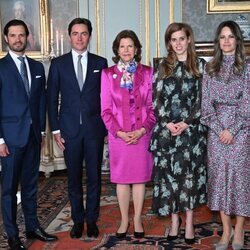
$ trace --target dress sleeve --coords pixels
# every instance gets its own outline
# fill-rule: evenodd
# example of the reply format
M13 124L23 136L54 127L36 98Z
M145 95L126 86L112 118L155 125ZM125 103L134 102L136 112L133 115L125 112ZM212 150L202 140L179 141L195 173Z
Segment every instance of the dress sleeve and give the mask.
M220 134L220 133L223 129L222 125L219 121L217 116L215 108L214 109L213 101L210 94L211 88L210 90L211 80L205 69L203 76L202 85L202 91L201 110L201 123L207 126L212 130L218 135Z
M101 80L101 115L104 123L107 129L112 135L116 137L116 133L122 128L119 125L119 124L115 118L112 111L112 98L111 87L112 81L109 77L108 73L106 69L104 69L103 71L102 69Z
M228 129L230 133L234 136L242 129L246 128L250 128L250 60L246 65L246 69L242 83L244 84L242 88L242 92L240 93L239 100L236 107L236 115L234 124L231 125Z
M189 115L184 121L187 124L193 124L198 123L200 122L201 112L201 95L202 95L201 91L202 75L197 79L196 92L196 100L192 107L191 106L191 111ZM199 59L200 61L199 66L199 70L202 74L204 68L205 60Z
M165 127L170 121L167 110L166 109L168 103L168 99L166 93L164 93L163 79L158 79L158 75L159 73L158 71L155 73L154 80L153 100L153 104L155 116L157 121L160 126Z

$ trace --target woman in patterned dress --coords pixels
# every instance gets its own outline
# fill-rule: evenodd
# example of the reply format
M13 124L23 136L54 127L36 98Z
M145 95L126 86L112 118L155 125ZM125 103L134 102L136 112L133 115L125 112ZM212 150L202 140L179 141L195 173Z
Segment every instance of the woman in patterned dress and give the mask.
M151 67L141 64L141 45L139 39L133 31L129 30L122 30L116 37L113 43L113 51L115 55L113 58L114 65L102 71L101 86L101 115L108 131L108 142L110 161L110 172L111 182L116 183L117 196L121 214L121 223L116 233L116 237L120 238L124 238L128 232L129 224L129 206L131 194L132 193L134 208L134 237L139 238L144 237L144 232L141 215L142 211L145 193L145 183L151 180L152 175L153 161L152 155L148 150L152 129L155 123L155 119L152 101L152 88L153 70Z
M206 203L206 168L205 164L206 152L206 127L200 124L200 114L201 78L205 62L204 60L196 57L193 32L190 26L184 23L173 23L168 26L165 35L165 42L168 53L167 57L160 62L159 69L156 73L156 78L154 88L154 105L157 122L153 132L150 148L154 156L154 164L153 177L154 181L153 200L153 211L162 216L166 216L171 215L172 222L167 239L174 240L178 238L178 232L181 225L181 219L178 212L186 212L185 241L188 245L195 243L193 220L193 209L201 205Z
M217 250L227 249L230 240L234 233L233 244L233 249L242 249L244 242L244 233L243 229L245 217L250 217L250 62L245 59L245 53L242 33L237 23L230 21L225 21L218 26L215 37L214 46L214 57L207 65L203 78L202 105L202 123L209 127L208 148L208 205L211 210L220 211L220 214L223 226L223 233L219 242L216 246ZM230 215L236 215L236 220L235 231L233 231Z

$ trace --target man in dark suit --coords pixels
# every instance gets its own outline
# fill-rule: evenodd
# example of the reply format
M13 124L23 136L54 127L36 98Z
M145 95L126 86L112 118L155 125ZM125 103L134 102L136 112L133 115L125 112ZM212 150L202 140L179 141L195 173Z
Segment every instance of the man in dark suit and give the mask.
M71 238L80 238L84 229L84 222L87 222L87 237L96 237L100 234L96 223L99 215L100 205L101 179L101 167L103 151L104 138L107 133L100 114L100 86L101 70L107 67L107 59L88 52L87 49L90 39L92 30L91 22L87 19L83 18L77 18L72 20L68 27L68 32L72 48L71 52L52 60L49 71L48 82L48 109L50 125L56 142L60 149L64 150L64 155L68 176L68 190L71 207L71 213L74 224L70 233ZM86 206L84 209L83 200L82 174L83 168L83 160L85 160L87 182ZM60 101L60 110L57 109Z
M16 223L17 201L16 195L19 182L21 187L21 202L25 220L26 232L26 237L38 239L44 241L55 241L57 237L46 233L40 226L37 217L37 205L36 201L37 189L37 184L39 172L40 154L42 139L42 134L45 130L45 115L46 111L45 98L45 75L43 66L41 63L29 58L25 54L25 50L27 43L27 38L29 33L26 25L23 21L15 19L8 22L4 28L4 37L9 49L8 54L0 60L0 153L2 169L1 178L1 194L3 222L7 233L9 246L12 250L21 249L25 249L18 236L18 227Z

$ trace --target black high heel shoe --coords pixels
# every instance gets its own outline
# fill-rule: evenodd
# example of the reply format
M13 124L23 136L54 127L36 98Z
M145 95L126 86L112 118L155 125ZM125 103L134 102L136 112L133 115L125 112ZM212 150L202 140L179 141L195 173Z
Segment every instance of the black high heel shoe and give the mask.
M191 238L188 238L184 237L185 241L186 244L191 245L195 243L195 237ZM195 233L195 228L194 230L194 235Z
M167 239L168 241L172 241L177 239L178 238L178 234L180 229L181 223L182 225L182 220L180 216L179 218L179 222L178 231L177 235L169 235L168 233Z
M191 245L195 243L195 237L191 238L186 238L185 236L185 243L189 245Z
M142 230L142 232L138 232L134 231L134 237L137 238L143 238L145 236L144 227L142 223L143 232Z
M123 238L125 238L128 232L130 225L130 224L129 222L127 228L125 232L121 233L116 232L116 237L120 239Z

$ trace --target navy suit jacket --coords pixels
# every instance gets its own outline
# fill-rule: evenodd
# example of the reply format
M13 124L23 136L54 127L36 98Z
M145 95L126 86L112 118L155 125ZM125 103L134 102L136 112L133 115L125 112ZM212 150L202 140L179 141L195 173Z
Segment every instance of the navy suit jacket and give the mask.
M22 147L28 142L30 128L32 120L32 123L36 139L40 144L41 140L41 132L45 131L46 117L46 107L45 84L46 82L43 64L39 62L27 57L28 62L31 75L31 83L30 98L27 94L21 76L15 63L12 58L8 53L4 58L0 59L0 138L4 139L7 146L13 146Z
M80 111L82 115L82 124L85 138L98 138L103 137L108 134L101 118L100 95L100 91L101 73L102 69L107 68L107 60L104 58L88 52L88 59L86 76L84 85L82 91L80 90L74 68L72 54L71 52L52 60L49 71L48 82L48 111L51 131L60 130L61 134L64 139L72 139L78 135L80 127Z

